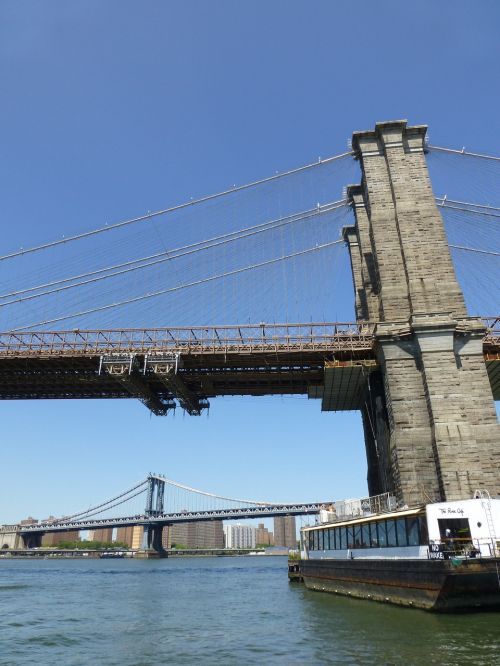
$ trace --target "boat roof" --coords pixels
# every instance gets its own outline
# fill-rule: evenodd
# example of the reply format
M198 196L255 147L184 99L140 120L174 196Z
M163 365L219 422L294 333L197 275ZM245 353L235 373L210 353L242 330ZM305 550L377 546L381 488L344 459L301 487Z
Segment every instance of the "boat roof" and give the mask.
M415 508L386 512L352 518L340 519L330 522L312 526L306 526L302 528L303 531L322 530L320 529L338 527L348 525L355 525L357 524L371 522L382 519L398 518L408 516L412 516L423 513L425 506L420 506Z

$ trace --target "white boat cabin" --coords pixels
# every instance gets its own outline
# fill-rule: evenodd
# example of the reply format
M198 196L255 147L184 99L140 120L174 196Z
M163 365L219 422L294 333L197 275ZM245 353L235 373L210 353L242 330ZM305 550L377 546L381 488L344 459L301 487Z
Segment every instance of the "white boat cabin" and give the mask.
M477 498L430 504L422 507L367 515L348 519L336 519L330 510L321 513L319 524L301 529L301 553L303 559L343 559L347 558L392 559L447 559L451 557L493 557L499 555L500 543L500 499L492 499L480 493Z

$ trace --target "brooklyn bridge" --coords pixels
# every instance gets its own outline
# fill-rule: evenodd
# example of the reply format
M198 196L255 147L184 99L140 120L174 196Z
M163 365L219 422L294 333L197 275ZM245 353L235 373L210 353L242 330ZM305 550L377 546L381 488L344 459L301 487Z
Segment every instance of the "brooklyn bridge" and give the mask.
M218 396L303 394L318 401L322 411L360 410L364 427L370 495L393 493L401 504L413 504L424 499L451 500L471 495L477 488L500 494L500 429L493 400L500 399L500 320L498 314L499 207L492 204L487 184L499 179L500 157L434 146L426 140L426 127L396 121L377 123L374 130L354 132L349 151L248 184L147 214L6 253L0 259L7 276L0 299L0 399L137 398L155 415L166 415L177 407L196 417ZM429 173L432 159L445 166L448 158L458 177L478 182L477 192L487 197L472 202L434 194ZM341 176L352 173L358 180L333 197ZM299 292L308 294L308 321L300 318ZM335 322L332 313L348 312L347 301L354 302L353 317ZM351 276L341 270L347 258Z

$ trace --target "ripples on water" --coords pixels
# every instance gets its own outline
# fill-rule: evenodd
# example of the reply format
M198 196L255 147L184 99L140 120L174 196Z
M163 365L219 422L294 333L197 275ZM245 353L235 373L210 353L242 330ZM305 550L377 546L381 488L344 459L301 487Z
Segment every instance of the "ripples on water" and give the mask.
M288 583L285 557L247 557L239 558L170 559L157 561L125 560L42 560L36 561L0 560L0 666L59 666L137 666L199 664L205 666L272 664L310 666L325 664L385 665L495 666L500 664L500 613L481 613L470 615L437 615L307 591L300 585Z

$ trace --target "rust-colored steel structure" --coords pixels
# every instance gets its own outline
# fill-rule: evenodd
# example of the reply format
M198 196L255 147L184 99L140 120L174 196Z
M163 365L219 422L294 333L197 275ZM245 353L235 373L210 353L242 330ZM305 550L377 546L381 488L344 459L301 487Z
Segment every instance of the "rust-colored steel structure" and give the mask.
M0 334L0 399L95 398L138 398L156 414L166 414L178 402L189 414L199 414L211 397L230 395L304 394L312 398L322 398L324 410L359 409L367 376L376 366L376 323L338 323L270 324L263 323L256 325L141 329L10 332ZM483 345L494 396L500 399L500 318L484 318L487 330Z

